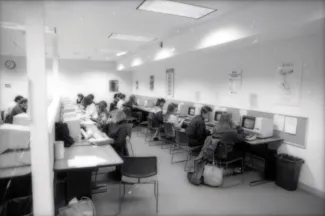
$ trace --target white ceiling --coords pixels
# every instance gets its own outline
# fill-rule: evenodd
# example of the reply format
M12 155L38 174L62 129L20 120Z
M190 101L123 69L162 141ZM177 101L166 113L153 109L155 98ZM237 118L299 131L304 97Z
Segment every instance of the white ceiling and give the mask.
M134 52L165 39L189 32L193 28L209 22L214 21L223 16L230 13L235 13L242 7L251 3L253 1L237 1L193 0L181 1L187 3L217 9L217 11L199 20L175 16L137 10L135 9L141 4L142 0L88 1L44 1L45 8L44 15L45 25L51 27L56 27L58 34L58 48L60 58L64 58L68 59L73 58L89 58L95 60L118 60L115 54L120 51L125 51ZM5 55L25 55L25 38L22 32L0 29L0 54ZM17 23L23 25L28 14L24 5L26 3L18 1L0 1L0 21ZM112 32L155 37L159 39L149 44L113 40L109 40L108 37ZM46 42L47 55L50 56L52 43L50 36L47 35Z

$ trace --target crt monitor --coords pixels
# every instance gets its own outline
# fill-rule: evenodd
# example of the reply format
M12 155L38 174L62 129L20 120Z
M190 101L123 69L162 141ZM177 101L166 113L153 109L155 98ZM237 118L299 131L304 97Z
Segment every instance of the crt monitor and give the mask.
M188 116L189 116L193 117L195 114L195 107L189 107L188 110Z
M242 121L242 122L241 126L245 129L254 130L255 126L256 117L250 116L243 116Z
M219 122L222 114L224 112L220 111L215 111L214 120L215 122Z

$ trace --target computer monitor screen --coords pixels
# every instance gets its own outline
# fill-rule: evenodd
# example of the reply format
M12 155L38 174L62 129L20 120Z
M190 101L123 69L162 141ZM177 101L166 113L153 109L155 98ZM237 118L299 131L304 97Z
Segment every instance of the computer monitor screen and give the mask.
M221 111L216 111L214 117L214 121L216 121L216 122L220 121L220 120L222 113Z
M248 129L252 129L250 130L254 129L255 126L255 122L256 118L251 116L243 116L242 123L242 127Z
M195 107L189 107L188 112L189 117L190 116L194 116L195 114Z

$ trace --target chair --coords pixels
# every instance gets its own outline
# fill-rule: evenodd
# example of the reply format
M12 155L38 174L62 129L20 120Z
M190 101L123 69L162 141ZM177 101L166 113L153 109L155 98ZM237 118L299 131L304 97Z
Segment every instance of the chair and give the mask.
M121 205L123 201L123 199L125 195L125 186L127 185L142 184L154 184L154 192L156 200L156 213L158 213L158 197L159 193L158 180L154 178L157 177L157 157L153 156L148 156L150 157L125 157L123 158L124 162L122 165L121 171L122 175L122 178L120 186L120 190L121 192L121 187L123 184L123 195L121 199L120 200L120 212L121 210Z
M132 113L130 108L129 107L125 107L124 110L123 110L127 117L126 120L127 123L131 123L137 121L137 118L133 117L132 118Z
M159 127L153 127L153 122L152 117L153 119L153 113L149 113L148 118L148 122L147 131L145 137L145 141L149 143L149 145L151 145L153 134L153 132L156 132L154 131L159 130ZM148 139L149 136L149 141Z
M0 114L0 121L1 119L4 123L5 120L4 111L1 111Z
M175 143L175 131L174 124L169 122L164 122L163 124L164 128L165 138L165 143L167 144L171 144ZM164 149L164 145L162 145L161 148ZM171 148L173 147L172 145ZM170 152L171 154L171 151Z
M193 151L198 149L202 148L202 146L190 147L188 144L188 137L186 133L184 131L180 130L175 130L175 138L176 144L172 149L171 153L172 153L171 161L172 165L173 163L186 162L184 166L184 171L186 171L186 168L185 170L188 161L191 160L192 155ZM183 160L175 162L173 160L175 153L187 153L187 157L186 160ZM176 149L179 150L181 151L176 151Z
M126 137L126 143L127 147L128 155L133 156L134 156L134 153L131 141L131 137L132 133L133 124L129 123L127 124L128 130L128 137Z
M234 148L233 149L231 152L228 152L228 147L226 146L230 145L234 146L234 143L230 141L228 141L220 140L218 144L214 155L216 159L216 164L218 164L220 166L224 167L224 173L226 173L229 165L234 163L239 162L241 163L241 172L240 174L245 174L244 173L244 154L240 151L239 151ZM244 179L243 179L241 180L244 181ZM244 175L243 176L243 177L244 178Z

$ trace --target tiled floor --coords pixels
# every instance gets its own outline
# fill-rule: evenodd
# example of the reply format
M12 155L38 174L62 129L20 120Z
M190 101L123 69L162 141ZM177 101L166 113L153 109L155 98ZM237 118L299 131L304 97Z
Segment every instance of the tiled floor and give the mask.
M248 185L250 181L260 178L256 172L245 172L243 184L241 175L229 177L225 178L225 184L223 188L214 188L202 185L200 186L193 186L187 181L186 174L183 170L185 163L170 164L171 157L167 149L162 149L158 146L149 146L144 141L144 136L133 133L132 142L134 151L137 156L146 155L154 155L158 157L159 202L159 215L325 215L324 200L299 190L292 192L287 191L277 186L273 183L266 184L254 187ZM140 186L129 186L127 190L127 195L123 202L121 215L155 215L155 203L153 185L142 185ZM118 185L108 185L108 193L97 194L92 197L95 205L98 216L113 215L118 211Z

